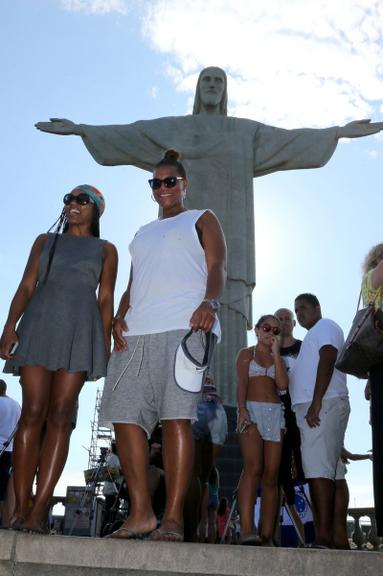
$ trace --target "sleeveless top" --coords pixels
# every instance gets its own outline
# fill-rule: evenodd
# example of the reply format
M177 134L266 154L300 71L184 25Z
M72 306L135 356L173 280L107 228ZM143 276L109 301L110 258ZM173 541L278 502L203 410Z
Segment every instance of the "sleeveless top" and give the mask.
M192 314L205 297L207 278L207 270L205 254L199 240L196 228L197 221L206 210L189 210L169 218L155 220L140 228L129 246L132 262L133 278L130 291L130 306L125 317L128 329L125 335L140 335L158 333L181 329L189 329L189 322ZM212 330L219 336L220 332L218 320Z
M25 366L43 366L52 372L62 368L69 372L85 371L87 380L100 378L106 374L106 357L104 332L96 294L103 262L104 240L91 236L80 237L67 234L59 234L49 274L44 284L49 251L56 234L49 234L40 255L38 284L17 327L19 345L13 357L5 363L4 371L18 376L20 367Z
M383 287L382 285L375 289L372 287L371 280L373 269L372 269L367 272L363 278L362 283L362 297L364 306L366 306L370 303L374 303L375 308L383 308L382 304L383 300Z

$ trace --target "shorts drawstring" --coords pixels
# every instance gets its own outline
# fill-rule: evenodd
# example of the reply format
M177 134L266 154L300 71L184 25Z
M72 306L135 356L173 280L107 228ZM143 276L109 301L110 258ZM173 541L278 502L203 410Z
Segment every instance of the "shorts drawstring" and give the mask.
M137 371L136 376L138 377L141 370L141 369L143 362L144 357L145 341L145 336L143 336L143 341L141 353L141 356ZM138 337L141 338L141 337L142 336Z
M133 352L129 360L119 376L116 381L114 386L112 390L115 391L118 385L129 366L132 361L137 349L139 344L141 340L142 337L144 341L144 337L140 336L139 336L137 341ZM144 352L144 346L142 346L141 358L139 364L137 374L138 377L142 365Z

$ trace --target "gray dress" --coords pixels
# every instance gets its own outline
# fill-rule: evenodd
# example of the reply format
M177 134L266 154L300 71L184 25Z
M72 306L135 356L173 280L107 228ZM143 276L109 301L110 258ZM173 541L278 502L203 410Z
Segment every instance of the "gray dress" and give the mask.
M12 359L5 363L4 372L19 375L19 368L23 366L43 366L52 372L62 368L69 372L86 371L88 380L94 380L106 375L106 357L103 327L96 294L103 261L104 240L91 236L81 237L65 234L59 235L49 274L46 283L43 282L47 266L49 251L55 235L48 233L48 238L42 250L39 266L39 282L17 328L19 339L19 346Z

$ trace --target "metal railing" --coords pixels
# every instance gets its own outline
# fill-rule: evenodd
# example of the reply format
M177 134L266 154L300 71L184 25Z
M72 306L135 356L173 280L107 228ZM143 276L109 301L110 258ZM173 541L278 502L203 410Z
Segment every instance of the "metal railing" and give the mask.
M377 551L383 551L383 538L377 537L377 532L375 514L374 508L348 508L348 516L352 518L354 523L351 534L351 540L359 550L364 550L369 549ZM361 518L365 517L370 519L370 525L364 524L361 523Z

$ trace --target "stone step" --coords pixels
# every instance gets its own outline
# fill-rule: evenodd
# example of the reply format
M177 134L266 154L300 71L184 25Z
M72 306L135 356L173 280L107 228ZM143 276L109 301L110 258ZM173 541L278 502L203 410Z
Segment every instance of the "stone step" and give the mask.
M325 575L348 576L356 574L363 576L378 576L383 574L383 554L378 552L250 547L231 545L181 544L144 541L123 541L110 539L31 535L2 530L0 534L0 576L123 576L131 574L135 576L219 576L321 576Z

